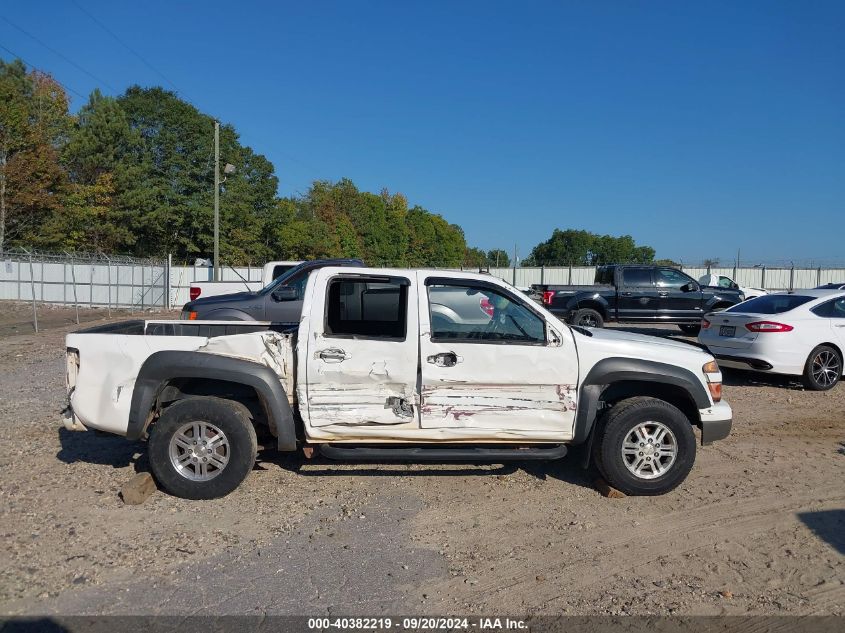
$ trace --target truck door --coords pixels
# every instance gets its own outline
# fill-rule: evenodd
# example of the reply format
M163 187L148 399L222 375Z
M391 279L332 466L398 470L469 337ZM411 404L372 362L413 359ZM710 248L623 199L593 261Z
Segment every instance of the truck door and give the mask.
M617 313L619 321L630 322L652 322L656 320L659 299L652 275L652 269L645 267L626 267L621 267L621 272L618 276L617 285Z
M655 271L656 283L659 296L659 320L668 321L679 321L700 319L703 314L702 306L703 302L703 296L699 284L690 277L679 271L669 268L660 268Z
M363 425L418 424L417 390L418 346L418 318L416 282L412 277L334 272L325 268L315 281L310 305L319 312L308 315L308 329L299 336L307 336L307 343L299 342L303 349L307 349L305 403L300 389L300 411L307 411L308 423L313 427L324 427L336 424L348 429Z
M478 437L525 438L563 440L571 438L577 397L578 361L570 333L549 330L542 315L520 293L491 282L472 279L442 278L419 272L420 300L421 427L426 428L456 428L465 430L470 437L477 429ZM491 435L490 430L500 431Z

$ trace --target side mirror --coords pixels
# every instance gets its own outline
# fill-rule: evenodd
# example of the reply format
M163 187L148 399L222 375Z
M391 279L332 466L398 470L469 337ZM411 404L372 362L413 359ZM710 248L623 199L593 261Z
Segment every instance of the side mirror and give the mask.
M732 282L731 287L731 289L735 290L739 290L740 288L738 284L734 282Z
M293 301L298 299L298 293L297 288L289 286L281 286L273 291L272 294L273 299L278 302Z
M690 282L680 288L684 292L696 292L700 290L700 286L695 282Z
M547 324L548 340L548 347L560 347L562 344L562 339L560 334L553 328Z

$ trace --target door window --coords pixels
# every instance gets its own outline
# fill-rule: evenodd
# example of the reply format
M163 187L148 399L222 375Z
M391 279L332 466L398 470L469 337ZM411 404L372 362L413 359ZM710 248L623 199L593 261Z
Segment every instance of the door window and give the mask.
M325 336L332 337L375 338L404 340L406 335L406 320L409 283L407 279L340 278L331 279L328 288L328 298L326 308Z
M659 269L657 272L657 286L665 288L672 288L679 289L688 284L692 281L692 279L680 272L672 269Z
M651 286L653 285L651 273L650 269L636 268L625 268L623 271L623 286L638 287Z
M841 297L824 303L812 309L812 312L821 317L826 318L832 318L845 319L845 297Z
M474 285L470 282L466 284L431 284L428 289L432 341L495 342L507 342L527 344L545 344L545 321L520 302L506 293L486 285Z

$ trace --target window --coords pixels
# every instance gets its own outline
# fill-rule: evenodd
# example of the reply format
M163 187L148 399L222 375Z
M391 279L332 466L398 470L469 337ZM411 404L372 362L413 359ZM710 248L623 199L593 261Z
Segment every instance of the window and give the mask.
M725 312L733 312L757 314L779 314L789 311L814 299L815 297L785 294L772 294L754 298L728 308Z
M623 285L636 287L649 286L653 285L651 273L651 270L646 268L623 268Z
M284 264L286 265L278 265L274 266L272 275L272 279L275 280L294 268L297 265Z
M436 341L457 340L464 341L509 342L535 344L545 344L545 321L527 307L504 292L485 285L468 284L433 284L428 287L430 314L432 329L431 338Z
M659 269L657 272L657 286L665 288L672 288L679 289L688 284L693 280L686 275L678 271L671 269Z
M601 266L596 269L595 282L596 284L609 285L613 285L614 280L613 278L615 267L609 266Z
M823 303L811 310L815 315L825 318L832 318L845 319L845 297L842 297Z
M729 289L733 288L733 282L730 278L723 276L719 276L718 287L723 288Z
M395 278L341 278L333 278L329 283L325 332L327 336L347 336L373 338L404 339L406 334L407 294L409 283L407 279Z

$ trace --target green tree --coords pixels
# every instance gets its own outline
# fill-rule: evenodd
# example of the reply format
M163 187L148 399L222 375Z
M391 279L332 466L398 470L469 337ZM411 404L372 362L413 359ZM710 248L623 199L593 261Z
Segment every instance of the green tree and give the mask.
M20 59L7 63L0 59L0 251L10 242L24 242L36 235L40 226L61 204L67 181L66 175L59 162L59 150L65 141L71 121L68 112L68 98L61 86L48 75L37 71L28 71Z
M510 267L511 263L508 253L503 249L493 249L488 251L487 255L488 265L492 267Z
M615 263L648 263L654 260L655 250L648 246L637 246L632 237L627 235L619 237L593 234L587 231L570 229L565 230L555 229L550 239L535 246L525 263L529 265L597 265Z

